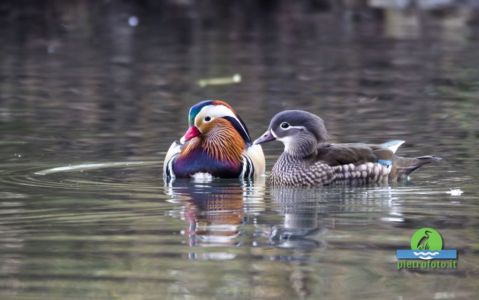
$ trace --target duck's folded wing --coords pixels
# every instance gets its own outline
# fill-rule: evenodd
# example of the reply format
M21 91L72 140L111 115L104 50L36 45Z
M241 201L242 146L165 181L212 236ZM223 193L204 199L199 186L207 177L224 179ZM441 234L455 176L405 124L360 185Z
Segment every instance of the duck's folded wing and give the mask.
M392 161L395 153L391 150L380 145L375 145L356 143L351 144L331 144L323 145L318 149L317 160L320 160L332 166L350 164L358 165L367 163L369 162L376 163L384 161Z
M163 164L163 176L166 178L174 178L175 176L174 172L173 171L173 163L174 161L181 151L181 145L178 141L174 141L169 148L165 156L165 158Z

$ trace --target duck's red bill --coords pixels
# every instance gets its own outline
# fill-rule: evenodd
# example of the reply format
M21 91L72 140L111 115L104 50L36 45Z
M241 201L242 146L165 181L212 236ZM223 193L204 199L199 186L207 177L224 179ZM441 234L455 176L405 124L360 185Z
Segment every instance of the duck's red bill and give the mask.
M183 137L182 140L182 141L186 142L190 140L195 137L199 136L201 134L197 127L193 126L191 126L186 132Z

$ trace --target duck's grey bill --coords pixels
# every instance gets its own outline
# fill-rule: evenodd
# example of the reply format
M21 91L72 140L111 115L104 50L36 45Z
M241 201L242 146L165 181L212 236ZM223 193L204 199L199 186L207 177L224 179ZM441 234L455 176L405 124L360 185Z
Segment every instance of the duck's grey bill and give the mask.
M256 145L268 142L275 140L275 138L271 132L272 131L268 130L260 137L252 143Z

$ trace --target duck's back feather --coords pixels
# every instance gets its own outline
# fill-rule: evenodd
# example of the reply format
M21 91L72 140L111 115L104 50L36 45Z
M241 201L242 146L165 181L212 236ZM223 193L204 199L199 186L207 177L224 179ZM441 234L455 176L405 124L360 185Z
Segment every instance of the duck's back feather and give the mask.
M317 153L315 160L322 161L331 166L337 166L336 171L340 173L344 172L344 169L349 171L353 168L361 166L363 170L365 164L368 173L370 170L375 177L377 173L385 175L385 170L388 170L388 176L390 181L396 181L405 178L411 173L422 166L429 163L442 159L435 156L424 156L413 158L406 158L395 155L396 150L405 142L401 140L394 140L379 145L373 144L352 143L348 144L325 144L320 146ZM381 168L369 164L378 164Z
M318 150L316 160L324 161L326 163L331 166L343 165L348 164L358 165L370 162L376 163L380 161L393 161L394 153L390 149L381 147L381 145L376 145L357 143L352 143L350 144L329 144L321 145Z

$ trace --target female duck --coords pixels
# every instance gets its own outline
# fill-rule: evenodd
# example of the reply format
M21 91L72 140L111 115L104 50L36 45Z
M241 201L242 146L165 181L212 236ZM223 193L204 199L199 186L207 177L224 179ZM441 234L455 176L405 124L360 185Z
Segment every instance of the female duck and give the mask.
M265 134L256 140L253 144L259 144L274 140L278 140L284 144L285 148L272 170L271 179L273 184L278 185L301 186L317 186L329 184L336 181L347 181L357 183L375 183L393 181L406 177L412 172L423 165L441 159L433 156L425 156L414 158L399 157L394 154L399 147L405 141L392 141L378 145L374 145L358 143L350 144L327 144L327 131L321 118L309 112L297 110L289 110L278 113L271 121L268 129Z
M247 127L229 104L220 100L206 100L192 106L189 112L189 128L179 142L173 142L166 155L163 169L165 178L184 178L201 176L227 178L250 178L264 173L265 165L264 155L261 146L252 144Z

